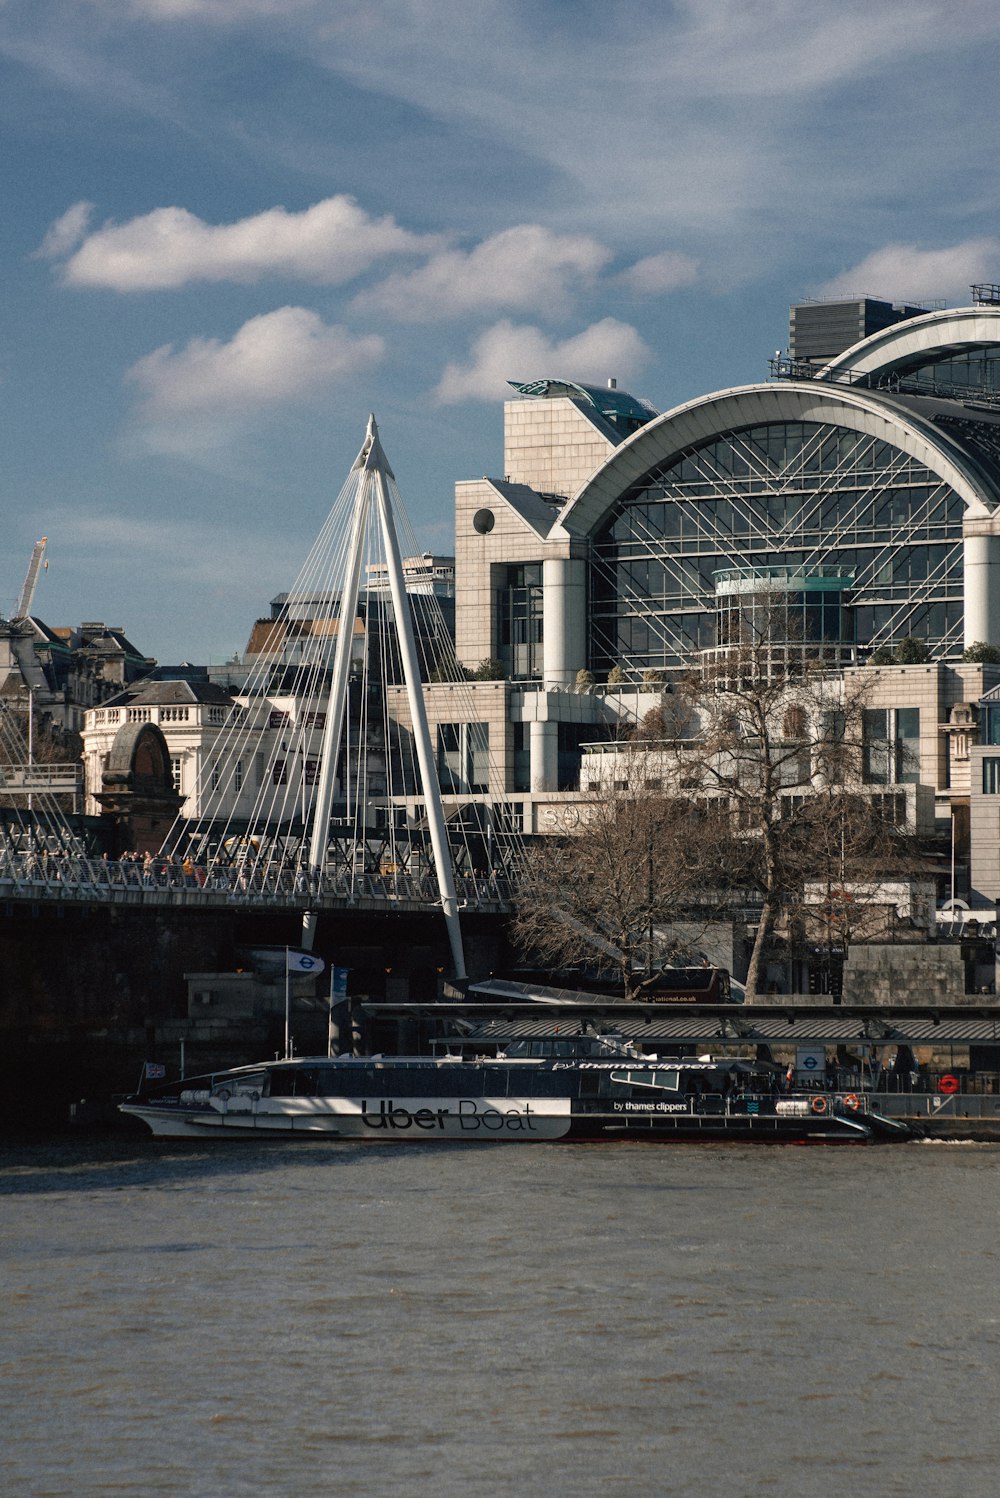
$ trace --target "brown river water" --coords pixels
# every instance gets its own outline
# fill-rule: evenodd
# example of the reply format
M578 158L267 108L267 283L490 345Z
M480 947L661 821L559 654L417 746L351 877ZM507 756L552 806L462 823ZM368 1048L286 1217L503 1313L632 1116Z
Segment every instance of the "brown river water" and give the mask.
M0 1494L18 1498L188 1498L296 1498L300 1495L539 1496L823 1495L994 1498L1000 1487L1000 1147L930 1144L876 1148L593 1145L347 1145L325 1142L167 1145L133 1139L0 1143Z

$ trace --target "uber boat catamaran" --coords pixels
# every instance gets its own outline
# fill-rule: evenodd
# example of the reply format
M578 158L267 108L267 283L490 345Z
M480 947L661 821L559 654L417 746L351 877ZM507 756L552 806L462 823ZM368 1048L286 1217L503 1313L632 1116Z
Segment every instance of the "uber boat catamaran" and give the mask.
M909 1137L908 1128L869 1111L868 1099L851 1094L781 1093L774 1064L723 1059L683 1059L645 1055L619 1037L583 1034L558 1040L516 1042L495 1056L444 1053L422 1057L300 1058L238 1068L169 1084L121 1104L122 1111L143 1121L157 1137L233 1140L279 1137L390 1142L544 1142L570 1140L700 1141L864 1143Z

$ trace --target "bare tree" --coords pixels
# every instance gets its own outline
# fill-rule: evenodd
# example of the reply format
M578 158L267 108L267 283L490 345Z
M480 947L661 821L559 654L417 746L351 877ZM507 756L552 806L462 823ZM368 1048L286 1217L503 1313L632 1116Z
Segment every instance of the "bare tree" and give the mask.
M899 891L891 886L928 872L916 835L895 819L894 798L866 795L842 787L825 786L797 805L789 831L790 849L789 863L797 865L798 887L786 890L783 903L786 927L792 940L797 938L806 950L818 956L828 974L843 964L853 942L892 939L896 933L895 907Z
M823 826L834 833L838 862L845 867L864 864L878 845L888 859L887 825L878 803L863 792L863 718L867 686L828 669L819 650L811 651L788 637L786 612L780 601L770 610L758 598L753 618L738 641L703 657L679 689L687 730L674 744L676 781L728 808L731 852L728 862L733 880L757 891L762 904L745 980L748 997L759 993L765 955L783 908L801 901L804 882L823 873L816 828Z
M673 956L689 954L678 941L665 934L662 927L703 916L720 881L717 814L710 804L704 806L663 791L663 746L625 745L607 759L614 768L603 793L593 802L579 803L565 813L562 830L530 851L519 889L513 935L520 946L548 964L560 966L585 960L597 970L616 974L625 997L635 997L655 979L657 970Z

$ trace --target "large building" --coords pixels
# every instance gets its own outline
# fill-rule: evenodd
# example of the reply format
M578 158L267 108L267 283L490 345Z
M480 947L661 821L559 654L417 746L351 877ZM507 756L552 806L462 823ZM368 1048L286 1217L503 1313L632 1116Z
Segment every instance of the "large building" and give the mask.
M529 755L531 789L552 791L565 782L565 753L629 699L628 694L727 644L735 623L763 592L781 601L796 648L845 670L914 653L924 656L916 732L936 792L950 790L949 747L965 741L947 729L953 710L994 681L963 664L963 652L977 642L1000 645L1000 290L981 286L970 308L926 311L863 299L810 316L808 307L792 309L792 330L799 356L772 360L775 379L698 398L660 416L622 391L543 380L519 384L505 408L503 475L456 486L456 632L459 655L467 664L497 656L515 687L511 704L514 747ZM570 703L576 684L592 680L601 688L601 708ZM906 713L894 687L889 712ZM845 348L852 329L873 329Z
M119 626L109 626L101 622L87 622L75 627L50 628L36 617L29 615L12 619L0 619L0 702L26 711L29 701L40 722L46 720L58 734L71 735L82 730L86 710L118 693L122 687L147 675L155 665L155 660L141 655Z
M685 666L694 653L721 644L733 594L763 578L790 595L806 642L839 646L845 659L863 662L874 649L919 637L935 660L956 660L973 641L1000 642L1000 304L910 316L872 334L820 367L780 359L783 378L700 397L658 417L634 401L634 429L627 437L606 418L594 389L540 380L506 406L503 477L459 484L456 491L457 639L463 660L499 656L514 679L568 686L584 668L601 680L617 666L628 680ZM629 398L611 390L617 407Z

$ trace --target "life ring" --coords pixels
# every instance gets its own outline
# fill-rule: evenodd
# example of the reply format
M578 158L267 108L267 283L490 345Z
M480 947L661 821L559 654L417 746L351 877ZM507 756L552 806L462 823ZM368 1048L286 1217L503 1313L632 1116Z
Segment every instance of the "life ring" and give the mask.
M823 1095L817 1095L811 1101L811 1108L813 1113L821 1115L827 1113L829 1104L827 1098Z
M843 1102L844 1106L852 1111L857 1111L860 1106L860 1100L856 1094L850 1093L843 1098Z

